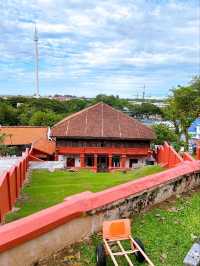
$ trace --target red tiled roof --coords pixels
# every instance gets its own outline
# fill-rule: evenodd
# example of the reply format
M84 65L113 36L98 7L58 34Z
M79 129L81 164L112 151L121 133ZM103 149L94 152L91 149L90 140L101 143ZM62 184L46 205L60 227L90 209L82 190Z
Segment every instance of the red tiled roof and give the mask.
M39 151L50 155L54 154L56 149L56 145L54 140L50 140L46 137L41 137L41 138L35 141L34 141L32 145L33 149L35 149Z
M11 126L7 127L3 126L0 126L0 134L5 134L6 136L4 142L4 144L9 145L32 145L33 148L41 152L52 155L55 151L55 142L48 139L48 127L44 127L24 126Z
M135 119L130 117L122 112L117 110L106 104L102 103L97 104L89 107L81 111L71 115L67 117L55 125L53 127L51 132L52 136L57 137L72 137L95 138L105 138L128 139L136 139L151 140L155 138L155 135L152 129L144 125Z
M43 127L23 126L7 126L9 127L4 126L0 126L0 134L6 134L4 144L9 145L23 145L32 144L33 142L34 141L44 136L48 137L47 136L48 131L48 127Z

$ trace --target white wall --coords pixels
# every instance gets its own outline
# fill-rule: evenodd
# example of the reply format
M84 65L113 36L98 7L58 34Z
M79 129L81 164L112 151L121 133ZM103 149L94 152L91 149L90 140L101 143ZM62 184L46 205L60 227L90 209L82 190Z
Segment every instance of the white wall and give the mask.
M80 157L81 156L77 155L75 157L75 167L80 167Z
M138 165L145 164L145 161L146 157L145 156L143 157L132 156L126 159L126 165L125 163L126 168L129 168L129 163L130 159L138 159L138 164L135 165Z
M65 164L64 161L45 161L41 162L37 161L32 161L29 163L30 169L63 169L65 168Z

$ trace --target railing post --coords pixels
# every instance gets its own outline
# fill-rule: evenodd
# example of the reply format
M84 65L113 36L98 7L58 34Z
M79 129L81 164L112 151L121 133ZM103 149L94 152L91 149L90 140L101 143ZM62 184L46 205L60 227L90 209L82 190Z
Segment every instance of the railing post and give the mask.
M15 187L16 195L16 199L18 196L18 188L17 175L17 166L14 167L15 179Z
M10 176L10 172L9 170L6 174L6 178L7 184L8 188L7 186L8 192L8 196L9 207L10 211L12 208L11 193L11 183Z

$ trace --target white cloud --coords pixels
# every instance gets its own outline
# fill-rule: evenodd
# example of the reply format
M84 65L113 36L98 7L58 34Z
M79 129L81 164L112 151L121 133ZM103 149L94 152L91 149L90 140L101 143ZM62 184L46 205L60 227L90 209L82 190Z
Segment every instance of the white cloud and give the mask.
M28 1L10 0L6 1L0 0L0 89L2 80L7 77L8 86L14 86L10 83L9 76L18 83L18 87L33 82L34 57L33 34L35 20L38 25L39 35L40 73L41 83L48 83L49 87L57 85L59 91L63 83L70 88L74 86L78 88L84 88L86 94L93 87L92 92L97 92L103 86L108 93L117 87L121 94L130 92L135 83L140 84L148 81L155 90L160 86L165 87L165 92L173 85L180 84L197 72L199 43L198 38L198 23L197 0L185 1L172 0L168 1L155 1L137 0L133 1L113 0L106 1L102 0L91 1L87 0L32 0ZM160 76L154 75L158 72Z
M58 23L50 23L41 21L37 21L37 26L39 33L65 33L70 32L72 31L72 27L68 26L64 24ZM32 30L33 32L34 27L34 23L19 23L19 27L25 30Z

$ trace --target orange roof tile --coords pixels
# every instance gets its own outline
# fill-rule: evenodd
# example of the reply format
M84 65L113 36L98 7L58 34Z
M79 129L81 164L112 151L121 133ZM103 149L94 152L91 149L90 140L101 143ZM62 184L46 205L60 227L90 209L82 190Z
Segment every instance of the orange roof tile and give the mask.
M56 144L54 140L50 140L46 137L41 137L41 138L35 141L34 141L32 145L33 149L35 149L44 153L49 154L51 155L55 153L56 148Z
M49 127L43 127L23 126L7 126L9 127L4 126L0 126L0 134L6 134L6 135L4 143L7 145L23 145L32 144L33 142L34 141L40 138L46 136L47 138L48 128Z

